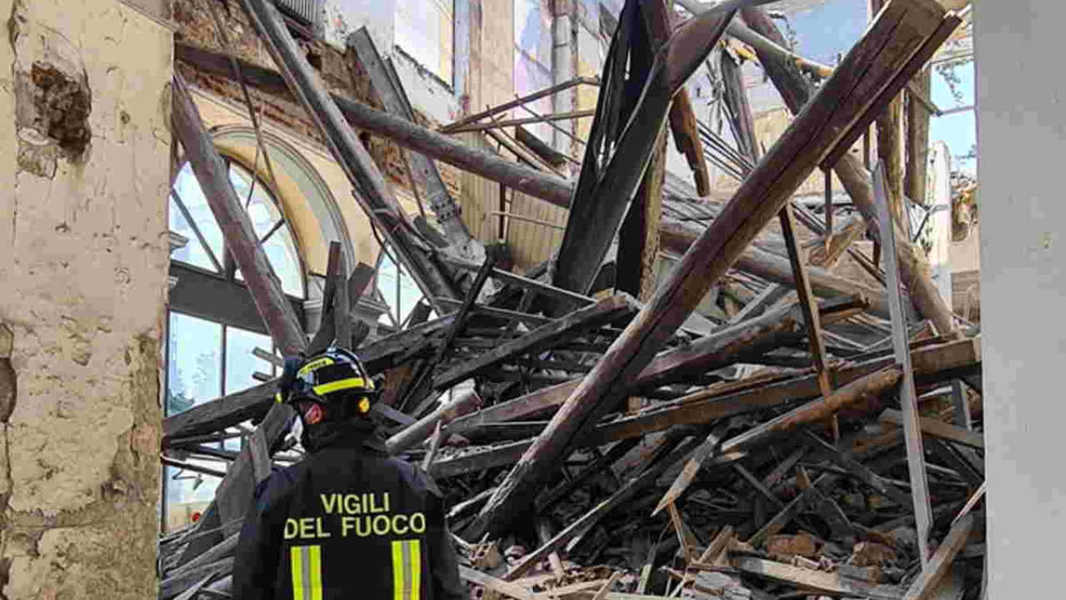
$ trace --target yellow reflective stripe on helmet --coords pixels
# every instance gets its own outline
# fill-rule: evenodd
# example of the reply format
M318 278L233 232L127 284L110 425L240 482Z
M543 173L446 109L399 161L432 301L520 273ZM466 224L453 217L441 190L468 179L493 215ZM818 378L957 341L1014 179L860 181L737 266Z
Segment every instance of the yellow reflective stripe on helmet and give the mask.
M290 567L292 580L293 600L322 600L321 557L321 550L319 545L311 546L294 546L290 548Z
M308 363L299 369L297 373L298 376L303 376L321 367L334 364L334 360L328 357L324 357Z
M364 378L359 377L350 378L313 386L314 394L323 395L340 390L356 388L365 388Z
M401 540L391 542L393 566L393 600L419 600L420 596L421 563L420 540Z

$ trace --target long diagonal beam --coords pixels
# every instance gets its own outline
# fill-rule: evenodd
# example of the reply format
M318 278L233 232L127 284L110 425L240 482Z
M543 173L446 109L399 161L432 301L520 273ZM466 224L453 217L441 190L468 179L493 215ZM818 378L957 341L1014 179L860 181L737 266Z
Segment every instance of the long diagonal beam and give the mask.
M459 297L447 273L427 243L423 241L397 200L388 189L380 171L341 113L336 104L296 45L273 3L262 0L241 0L242 5L274 61L278 66L290 92L300 101L323 134L329 148L355 189L357 198L370 220L378 225L386 239L396 250L400 260L427 296Z
M789 200L794 192L896 77L908 69L910 60L940 25L945 11L930 0L892 0L826 83L747 178L719 216L693 244L667 280L559 410L544 431L507 476L474 522L475 535L483 530L498 534L506 530L534 495L535 487L554 471L579 433L612 407L665 342L673 335L713 284L734 264L744 249Z
M568 208L574 183L560 177L538 171L488 152L469 147L458 141L405 120L340 96L334 96L335 101L352 125L388 138L400 145L561 207ZM873 312L884 317L888 316L887 302L882 291L832 275L822 269L810 268L808 272L815 294L824 297L848 295L862 293L873 300ZM736 263L737 268L780 284L793 286L793 279L788 260L754 247L748 247ZM683 254L701 232L696 223L679 221L664 216L660 225L663 249ZM175 46L176 57L204 71L223 77L231 76L225 56L178 42ZM248 83L263 91L280 94L289 94L284 81L276 71L241 62L241 69ZM471 263L473 271L480 265Z
M930 269L924 254L915 248L897 224L894 228L897 242L897 254L902 275L915 307L922 316L932 320L941 334L955 330L951 309L940 295L930 276ZM851 199L867 221L872 233L877 234L878 226L870 172L866 170L860 158L844 152L836 162L830 163ZM811 86L792 62L771 52L766 52L757 47L756 51L761 64L793 114L798 114L811 96ZM743 18L751 28L766 37L779 43L784 39L777 27L762 9L746 8L742 10ZM954 14L948 13L943 24L947 28L956 27L960 21ZM931 55L934 48L926 48L926 54Z
M232 186L225 163L214 146L183 80L178 75L174 80L172 101L174 127L210 207L227 241L227 245L241 270L256 307L276 344L287 354L297 354L306 348L307 340L297 317L257 240L251 220ZM254 442L246 445L224 479L199 526L211 529L240 518L251 499L254 488L263 475L261 470L257 472L252 452L253 448L272 447L284 434L293 412L286 405L274 405L253 436ZM197 540L189 545L181 557L182 565L220 541L233 531L226 530Z

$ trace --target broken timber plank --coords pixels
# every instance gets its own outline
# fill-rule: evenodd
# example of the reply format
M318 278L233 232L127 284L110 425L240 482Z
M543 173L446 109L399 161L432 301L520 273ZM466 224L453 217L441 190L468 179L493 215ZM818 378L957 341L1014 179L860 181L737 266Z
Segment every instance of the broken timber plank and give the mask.
M668 428L674 425L706 423L712 420L761 408L776 406L786 402L804 398L815 398L821 394L816 374L734 391L713 391L697 392L676 400L662 403L642 413L597 426L581 439L582 445L597 445ZM954 369L979 368L980 361L975 345L969 339L958 342L915 351L916 370L930 380L952 376L950 371ZM871 361L834 372L833 379L835 385L844 387L875 372L892 367L895 363L891 357ZM918 361L926 363L918 367Z
M693 450L698 440L691 438L686 442L681 443L670 453L638 475L632 478L605 500L596 505L593 509L577 519L536 550L527 555L509 571L506 577L512 579L522 575L538 562L568 542L575 536L585 532L612 510L631 499L635 493L654 482L662 472Z
M814 366L819 376L819 382L822 394L826 396L830 395L829 375L824 342L817 308L795 234L794 219L791 202L787 202L779 214L779 218L795 280L795 286L807 329L808 344L813 358ZM838 431L834 421L834 431Z
M673 98L668 115L670 127L677 151L684 156L692 172L697 193L702 196L711 193L711 182L698 129L698 123L687 87L681 87ZM653 2L644 2L641 7L645 23L651 34L653 50L657 50L668 38L673 28L670 15L669 4L664 0L657 0Z
M860 597L879 600L900 600L904 595L897 586L872 584L856 579L843 576L838 573L829 573L758 558L739 557L732 560L734 566L746 573L779 581L807 590L814 590L839 595Z
M459 573L462 580L482 586L487 590L491 590L518 600L535 600L536 598L534 593L522 586L509 581L502 580L463 565L459 565Z
M349 313L355 307L372 280L376 270L368 264L360 262L355 268L346 282ZM328 347L335 337L335 320L327 318L326 312L324 312L322 322L308 350L309 353L314 353ZM329 300L329 296L324 292L323 302ZM330 290L331 285L327 279L326 292ZM332 301L329 306L329 313L333 312Z
M496 252L489 252L482 266L478 271L472 283L467 290L463 301L444 337L443 341L438 345L432 358L418 368L420 372L412 389L407 395L404 401L405 405L413 400L419 403L413 411L409 410L415 417L422 415L425 408L432 401L433 381L433 369L440 364L460 333L465 327L476 301L494 268L498 256Z
M241 0L241 4L293 94L305 108L322 133L330 150L358 193L354 194L370 220L376 224L412 277L428 297L458 297L458 293L439 260L419 234L396 199L388 189L382 174L339 110L290 34L276 7L265 0Z
M899 395L902 411L907 460L918 536L917 544L922 566L926 567L929 557L928 540L932 523L932 512L929 495L924 453L919 423L917 400L908 346L907 323L903 307L900 272L897 267L896 240L892 232L894 222L890 209L885 182L883 163L879 161L874 174L874 192L877 205L886 274L888 279L887 289L892 317L892 337L896 360L902 370L902 378Z
M960 444L977 449L984 449L984 441L981 433L963 429L929 417L918 417L919 427L922 433L944 440ZM882 422L900 426L904 423L904 417L901 412L893 409L886 409L878 419Z
M471 148L451 138L338 95L333 98L350 122L358 127L386 137L400 145L548 202L556 206L568 208L574 185L566 179L529 168L491 153ZM813 268L808 270L815 294L822 296L850 295L862 290L874 300L874 312L887 317L887 306L880 291ZM750 246L737 261L737 268L780 284L792 285L792 276L787 260ZM231 76L228 57L211 51L177 42L174 49L177 58L209 73L224 77ZM685 222L664 218L660 226L663 248L683 254L701 232ZM277 72L238 60L248 83L267 92L289 94L284 81ZM867 173L865 187L865 193L870 194ZM480 264L465 265L475 271ZM857 193L849 186L849 194ZM538 282L525 281L529 283L544 286Z
M954 524L947 535L919 576L907 590L903 600L930 600L938 584L948 572L955 557L966 543L974 526L974 515L967 515Z
M869 298L871 302L871 312L879 316L885 317L889 315L887 300L884 290L879 289L835 275L822 268L808 267L807 272L813 292L818 296L827 297L862 295ZM738 257L734 266L739 270L762 278L775 283L792 287L795 282L788 258L776 255L751 244ZM661 227L662 245L664 249L675 252L686 252L698 237L699 228L695 224L664 220Z
M727 366L749 353L761 353L802 338L804 334L802 318L797 307L793 306L774 310L755 319L726 328L697 340L687 346L659 354L644 370L635 382L633 390L656 387L683 380L702 373ZM451 423L447 431L461 434L484 424L511 420L562 404L578 385L581 379L534 391L519 398L495 405ZM864 303L861 299L849 301L838 300L824 303L821 308L823 320L833 321L844 317Z
M719 454L726 454L747 449L777 433L791 430L800 425L821 421L842 408L859 402L871 396L875 396L895 385L901 375L899 369L888 368L866 376L837 389L831 394L823 398L803 405L724 442L718 450ZM693 481L702 464L711 455L708 449L705 453L698 454L692 458L659 503L656 512L663 507L675 502Z
M912 301L920 314L933 320L939 332L943 334L954 331L954 321L950 309L931 280L929 265L923 253L913 249L910 241L897 225L896 229L897 249L903 278L908 282ZM798 115L812 94L811 86L792 62L756 48L760 62L792 113ZM872 233L876 234L878 230L876 213L870 174L864 167L861 159L844 152L832 166L847 192L866 219ZM755 31L780 44L785 44L784 37L764 11L757 7L748 7L741 10L744 21ZM956 20L952 14L947 19Z
M485 369L490 368L505 360L525 354L538 352L547 348L559 341L575 335L580 332L628 318L637 312L639 306L627 295L622 294L606 298L589 307L582 308L541 327L521 337L505 343L471 360L455 366L436 376L433 385L437 389L445 388L457 382L470 377Z
M386 445L389 454L394 455L426 440L435 427L439 426L443 427L449 421L457 416L469 412L480 404L481 400L476 391L472 387L459 392L458 397L443 405L421 419L388 438Z

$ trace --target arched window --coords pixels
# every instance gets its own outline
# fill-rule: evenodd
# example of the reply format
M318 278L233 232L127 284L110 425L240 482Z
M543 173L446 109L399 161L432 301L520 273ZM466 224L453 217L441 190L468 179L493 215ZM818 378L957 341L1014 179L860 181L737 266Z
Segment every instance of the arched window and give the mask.
M173 259L211 272L240 280L240 275L228 254L223 251L223 237L190 165L186 163L175 178L170 197L170 229L188 239L188 243L173 254ZM240 165L228 162L230 180L252 222L254 229L275 273L278 277L286 294L301 299L306 296L303 269L293 236L276 199L268 190L265 184Z
M256 349L278 355L237 267L225 248L225 240L190 165L186 163L177 173L169 197L169 225L180 247L173 251L170 273L172 284L169 304L165 416L173 415L204 402L245 389L277 374L275 364L255 354ZM296 240L277 198L263 181L237 162L228 161L230 180L253 225L256 234L274 272L301 320L307 295L306 272ZM233 428L218 438L205 441L193 456L170 455L164 468L163 501L163 528L167 532L188 524L209 505L229 463L223 458L240 452L242 428Z

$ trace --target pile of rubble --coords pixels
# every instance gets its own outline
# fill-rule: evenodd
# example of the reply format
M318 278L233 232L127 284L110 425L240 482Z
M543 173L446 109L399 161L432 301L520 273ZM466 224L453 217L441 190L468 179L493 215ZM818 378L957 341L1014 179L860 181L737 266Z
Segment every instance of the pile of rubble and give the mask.
M435 477L446 496L450 528L465 560L460 572L475 597L548 598L971 598L983 587L980 335L959 325L929 280L928 266L893 220L883 169L868 173L849 149L961 21L931 0L890 0L856 46L818 88L772 38L780 35L762 10L730 2L675 25L662 2L626 2L602 76L598 107L580 177L571 184L531 171L521 184L555 198L559 189L573 189L566 235L552 266L521 276L497 266L498 253L488 248L484 262L471 261L476 245L440 196L433 210L450 215L441 232L404 216L344 118L368 112L332 98L315 78L272 7L259 0L241 0L285 79L260 67L250 82L291 88L315 118L389 249L428 296L393 335L372 339L367 326L351 320L351 308L372 280L373 268L345 266L339 243L331 246L322 325L310 341L292 325L254 241L222 228L276 343L287 351L313 353L332 343L355 349L386 389L375 409L392 454L418 464ZM160 540L161 598L224 597L239 527L257 481L303 455L287 430L292 411L273 400L277 383L269 382L168 417L164 424L164 460L191 471L205 470L188 459L210 457L227 462L223 484L199 523ZM738 28L798 116L765 156L751 137L750 111L734 77L724 79L739 146L735 163L743 183L726 205L716 205L665 183L655 141L667 125L693 165L701 161L699 128L687 119L682 84L725 34ZM834 228L830 201L824 223L791 204L792 193L818 168L834 169L879 246L872 260L849 246L862 232L853 221ZM226 213L226 175L214 172L205 133L180 78L175 85L175 121L186 151L216 213L240 221L240 208ZM660 231L664 247L688 249L657 287L646 286L647 231ZM881 285L849 281L830 271L844 254ZM730 295L709 318L690 320L710 291L722 292L728 272ZM485 155L464 164L486 172L515 174L514 165ZM661 223L630 221L626 214L660 203ZM800 247L805 240L824 247L819 266L809 265ZM604 277L603 262L621 229L613 275ZM413 131L424 138L422 148L449 147L429 132ZM241 453L220 449L217 441L241 436ZM379 65L364 46L360 57L372 77ZM385 72L374 86L387 97L390 78ZM781 233L760 231L776 219Z

